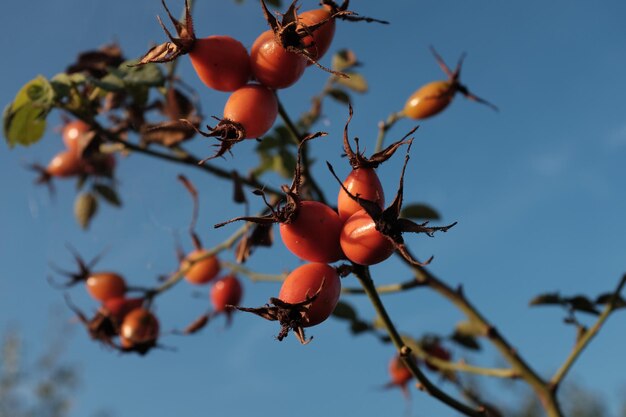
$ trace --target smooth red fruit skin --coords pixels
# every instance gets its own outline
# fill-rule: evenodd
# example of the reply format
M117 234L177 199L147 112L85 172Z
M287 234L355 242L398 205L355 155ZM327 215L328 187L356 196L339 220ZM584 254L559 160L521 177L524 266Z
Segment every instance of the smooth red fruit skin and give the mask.
M228 36L215 35L205 38L197 39L194 43L193 48L189 53L192 64L198 76L205 85L219 91L229 92L234 91L247 83L251 75L250 61L248 53L245 47L237 40Z
M86 288L89 294L96 300L103 301L113 298L123 297L127 289L126 283L123 277L113 272L97 272L89 275L85 282Z
M434 81L423 86L416 91L410 96L405 105L403 111L404 115L413 119L424 119L437 114L446 108L452 100L455 92L450 81Z
M394 356L390 362L389 367L389 374L393 385L404 387L413 377L412 373L399 356Z
M212 255L193 264L185 273L185 278L190 284L200 285L208 283L217 276L221 268L218 258L214 255ZM207 254L209 252L204 249L197 249L188 254L181 264L181 269L185 269L189 267L188 261L196 259Z
M330 19L317 29L303 39L304 45L311 45L306 48L313 59L317 60L321 59L328 50L332 42L335 32L336 24L334 19ZM327 19L331 16L331 12L326 8L321 8L317 9L311 10L299 14L299 21L307 26L312 26ZM307 60L307 66L313 63Z
M341 290L341 281L335 269L324 263L310 263L301 266L292 271L287 277L282 286L278 298L282 301L293 304L305 301L307 297L311 297L321 290L317 297L313 302L308 312L308 322L302 325L306 327L314 326L324 321L331 315L335 308L339 299Z
M385 201L383 188L377 175L373 168L358 168L351 171L343 183L344 187L352 194L368 200L377 202L380 207L384 208ZM347 193L341 188L338 195L338 212L341 219L344 222L353 214L362 209L360 205L349 197Z
M255 41L251 49L250 59L252 72L255 78L262 84L270 88L277 89L285 88L291 86L302 76L307 65L307 60L303 57L297 54L285 50L280 44L276 43L273 31L269 30L260 35Z
M133 298L115 297L103 301L101 308L101 312L105 315L114 318L117 322L121 323L122 321L129 312L142 306L144 301L144 298Z
M339 238L343 224L337 213L327 205L316 201L302 201L297 212L297 217L290 223L281 223L279 227L281 238L286 247L295 255L304 260L311 262L332 263L342 258L343 254L339 242Z
M228 310L228 305L237 306L241 301L243 290L239 280L233 275L229 275L216 281L210 292L210 298L215 312L224 312Z
M149 310L142 308L136 308L127 314L122 323L120 329L120 341L123 348L131 348L136 345L151 343L157 340L159 333L159 320Z
M84 165L82 159L78 156L76 152L69 150L63 151L54 156L52 160L49 163L46 169L46 173L54 177L69 177L79 175L83 170Z
M278 114L278 103L274 92L264 86L256 84L249 84L233 92L230 96L225 105L223 114L224 118L242 124L245 130L245 138L250 139L262 136L271 128Z
M393 243L376 229L374 220L362 209L351 216L344 225L340 237L340 245L346 257L351 261L360 265L373 265L382 262L391 256L394 251L394 247Z
M82 135L89 131L90 128L88 124L80 120L76 120L67 123L63 128L62 133L62 139L64 143L68 150L78 153L82 147L81 141Z

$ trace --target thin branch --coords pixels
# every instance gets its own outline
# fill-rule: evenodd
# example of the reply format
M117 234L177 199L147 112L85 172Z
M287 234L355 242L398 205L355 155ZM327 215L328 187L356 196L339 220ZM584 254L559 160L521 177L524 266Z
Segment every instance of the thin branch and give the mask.
M411 266L416 275L416 279L423 282L448 300L464 313L469 320L477 324L480 328L483 336L489 340L518 375L530 385L542 402L548 417L564 417L559 404L548 383L519 355L518 350L511 345L500 333L469 301L465 296L462 287L455 289L451 288L423 266L410 265L408 261L401 257L405 262Z
M234 272L241 274L248 277L251 281L256 282L281 282L285 280L288 274L287 273L277 274L267 274L255 272L250 269L239 264L230 262L222 261L221 263L224 267L229 269Z
M378 125L379 131L375 147L374 153L380 152L382 149L384 144L384 140L387 132L394 124L405 115L401 112L397 112L389 115L386 121L380 121Z
M555 392L557 391L561 383L575 362L596 335L611 314L617 307L621 292L626 282L626 275L624 275L614 291L610 300L596 321L594 325L583 333L562 365L556 372L550 381L551 388Z
M391 284L377 286L376 291L380 294L387 294L400 292L415 288L421 287L425 287L427 285L425 283L414 278L403 282ZM363 295L367 293L363 288L351 287L342 287L342 294L359 294Z
M279 114L284 122L287 128L291 133L297 145L302 146L303 173L302 173L310 186L317 196L317 200L327 205L327 202L324 193L317 182L311 174L309 168L311 164L308 154L308 143L301 143L306 136L306 134L302 134L293 122L286 111L279 98L277 96Z
M403 361L420 383L423 390L458 411L468 416L477 417L485 417L485 413L470 407L462 403L441 390L429 380L427 376L421 371L415 362L410 359L411 355L411 349L404 342L391 320L375 288L367 267L356 266L355 273L361 283L377 313L383 322L388 333L392 341L398 350Z
M247 232L247 224L244 224L228 238L219 244L210 249L205 253L200 256L188 260L184 263L186 267L180 268L167 279L167 280L157 287L148 291L151 298L166 291L182 280L185 275L195 264L213 256L222 251L230 248Z

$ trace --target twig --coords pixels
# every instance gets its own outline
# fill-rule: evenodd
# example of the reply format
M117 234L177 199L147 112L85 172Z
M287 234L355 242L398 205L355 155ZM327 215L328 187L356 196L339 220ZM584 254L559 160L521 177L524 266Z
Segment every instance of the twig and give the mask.
M621 291L626 283L626 276L624 274L612 295L610 300L592 327L585 331L574 346L571 352L565 360L561 367L559 368L551 379L550 382L551 389L556 393L561 383L575 362L599 331L610 315L615 309L618 303L616 302L619 300Z
M404 342L391 320L375 288L367 267L355 266L354 272L368 296L377 313L383 322L390 337L400 354L400 356L405 364L411 371L426 392L458 411L468 416L477 417L485 417L485 413L472 408L462 403L444 392L431 382L428 378L419 368L415 362L410 359L411 355L411 349Z

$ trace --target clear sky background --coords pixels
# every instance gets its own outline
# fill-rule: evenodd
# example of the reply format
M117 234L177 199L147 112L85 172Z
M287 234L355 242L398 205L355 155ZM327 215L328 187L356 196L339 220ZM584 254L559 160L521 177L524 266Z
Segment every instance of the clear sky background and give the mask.
M613 288L626 269L625 173L626 139L626 25L626 4L621 1L439 1L351 2L355 11L391 21L391 25L339 23L331 52L347 46L355 51L372 89L354 100L355 116L350 130L373 150L378 121L401 109L408 96L422 84L444 77L427 48L433 44L452 66L463 51L468 53L462 79L474 92L500 106L500 113L458 97L442 115L423 122L416 136L405 184L407 202L426 202L442 212L444 222L460 222L451 232L434 238L408 237L409 245L423 257L435 254L432 270L452 285L462 284L468 296L541 373L548 376L561 364L573 342L574 329L563 325L561 310L526 306L537 293L559 290L565 295L586 294L593 296ZM230 330L217 320L196 337L163 336L162 342L177 351L155 350L145 357L115 354L90 341L80 328L67 341L67 359L80 365L83 381L71 415L83 417L105 408L120 417L219 416L379 416L448 417L456 414L415 390L408 414L400 392L379 390L387 380L387 364L394 350L367 335L352 338L342 322L331 320L309 331L316 340L304 347L291 337L281 343L274 340L276 324L238 313ZM185 232L191 208L190 199L175 178L182 171L199 187L201 199L200 235L208 247L231 234L235 227L214 231L212 225L242 212L227 201L231 187L196 170L165 164L136 154L117 162L123 210L103 206L88 233L80 230L71 215L75 189L72 181L57 182L57 199L51 200L46 189L33 185L34 174L24 168L30 162L46 163L63 145L54 128L61 120L54 114L45 138L31 149L0 150L0 331L17 325L25 338L28 356L34 357L50 339L49 311L60 307L63 321L72 318L59 293L48 286L49 262L70 268L72 260L64 245L73 244L87 259L110 247L99 267L119 271L137 285L152 283L156 276L176 268L171 231ZM165 40L154 16L163 12L159 1L32 0L27 2L4 2L0 19L1 60L0 103L8 104L21 85L40 74L50 77L64 69L77 53L117 40L128 57L138 57L153 43ZM626 314L615 314L575 367L569 378L601 394L615 412L626 388L624 353ZM417 336L430 331L448 332L462 317L450 304L425 289L384 298L399 329ZM195 13L197 35L226 34L239 38L248 48L266 26L256 0L239 5L229 1L198 1ZM206 290L181 285L157 301L164 331L185 325L206 308ZM331 134L311 146L318 161L331 160L345 176L348 167L339 159L341 133L347 114L346 108L329 103L319 128ZM308 107L308 97L320 89L327 75L312 67L295 87L279 93L294 117ZM300 264L279 242L273 250L259 250L249 266L261 272L282 272ZM205 115L220 114L227 95L205 89L196 78L186 57L181 60L180 75L199 90ZM260 305L279 291L276 284L245 282L245 305ZM410 273L394 260L372 269L378 284L406 280ZM242 143L221 165L226 167L254 162L253 143ZM504 364L490 348L479 356L456 350L454 355L488 367ZM388 196L395 190L401 157L380 169ZM489 399L497 403L513 398L507 386L487 383ZM338 188L320 162L314 169L329 196ZM401 120L390 132L390 138L402 137L415 123ZM71 297L88 311L97 307L77 288ZM374 313L365 300L349 297L365 318ZM208 156L210 141L199 139L192 149ZM268 176L267 183L278 187L284 180ZM168 2L173 10L180 10L183 2ZM302 10L317 6L306 0ZM343 284L357 285L353 277Z

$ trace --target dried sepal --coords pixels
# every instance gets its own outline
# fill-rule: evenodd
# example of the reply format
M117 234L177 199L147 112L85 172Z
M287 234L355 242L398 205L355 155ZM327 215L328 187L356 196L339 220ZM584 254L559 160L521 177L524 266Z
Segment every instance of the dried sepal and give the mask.
M153 47L142 57L136 65L141 65L149 63L163 63L172 61L182 55L186 54L192 49L196 39L193 27L193 23L188 0L185 0L185 16L183 22L178 21L171 13L164 0L162 2L167 14L177 33L177 37L174 37L164 24L160 17L157 16L158 22L166 34L170 41Z
M370 17L362 16L354 12L348 10L349 4L349 0L344 0L340 6L335 1L331 0L322 0L321 3L322 5L330 7L331 13L338 19L354 22L361 21L369 23L373 22L383 24L389 24L389 22L384 20L379 19ZM348 12L343 14L340 12Z
M344 150L353 169L364 168L376 168L381 164L391 158L398 148L405 144L410 144L411 141L407 138L413 134L417 130L418 126L409 131L404 137L388 146L388 147L372 155L368 158L361 151L359 147L359 140L356 136L354 139L356 151L352 149L349 138L348 128L353 116L353 109L351 104L349 104L349 116L344 127L343 138L343 142Z
M450 91L444 93L452 95L457 92L461 94L470 100L487 106L491 108L495 111L499 111L498 107L488 101L473 94L469 90L465 85L460 82L460 79L462 67L466 54L464 52L460 57L454 70L450 69L434 47L430 46L430 49L442 71L447 75L451 85ZM436 99L440 97L432 97Z
M261 246L270 247L273 243L272 223L268 224L254 224L251 228L238 243L235 250L235 254L236 262L241 263L245 263L256 247Z
M353 12L345 10L338 10L332 11L328 19L325 19L313 25L307 25L302 22L298 16L298 6L296 6L297 0L293 0L285 13L279 13L281 20L277 19L269 10L264 0L261 0L262 9L265 17L270 27L274 34L276 42L286 50L301 56L321 69L338 77L344 78L348 78L348 75L342 72L333 70L324 66L307 50L311 45L304 42L306 38L329 21L341 16L353 14Z
M70 65L66 70L66 74L79 73L77 72L86 73L98 79L103 77L108 74L111 67L116 68L126 60L119 45L114 43L103 46L96 50L85 51L79 54L75 62Z
M68 306L76 316L80 323L84 325L88 332L91 338L109 347L118 348L113 340L119 333L120 323L111 315L104 310L98 310L94 316L90 320L71 300L69 295L65 294L65 301Z
M280 342L292 331L301 344L307 344L311 341L313 337L306 339L304 326L308 321L308 312L316 298L318 297L323 287L324 283L322 284L315 294L298 303L288 303L274 297L270 298L269 303L262 307L256 308L249 308L237 306L232 307L238 310L251 313L270 321L278 321L281 326L280 331L276 337Z
M210 314L204 313L197 318L187 326L180 332L184 335L189 335L197 333L201 330L208 324L210 319Z
M48 277L49 284L58 289L66 289L83 282L89 277L93 268L105 253L103 252L94 257L91 261L87 262L82 258L76 249L69 245L66 245L68 250L70 251L78 267L76 272L72 272L64 270L51 263L50 266L55 272L68 278L67 282L61 283L56 282L50 277Z
M193 138L196 134L200 123L200 118L196 117L187 118L185 122L179 120L162 122L154 124L147 123L142 126L139 133L141 144L144 146L154 143L167 147L173 147L178 145L183 142Z
M305 137L299 143L295 171L291 186L284 185L280 188L284 193L284 203L278 202L276 208L266 200L265 193L261 190L257 190L253 191L254 194L262 197L267 208L269 209L270 213L264 216L242 216L231 219L227 221L215 224L214 227L218 228L236 221L247 221L263 225L270 225L276 223L280 223L289 224L297 218L301 200L300 195L300 190L303 181L302 172L302 151L306 143L311 140L328 134L324 132L316 132Z
M204 159L199 162L200 165L204 164L206 161L220 157L229 152L236 143L243 141L246 137L245 127L241 124L225 118L221 119L214 116L212 117L219 122L213 127L207 125L208 131L204 132L192 124L189 120L181 119L182 122L186 123L195 130L195 132L205 137L217 137L219 144L214 145L219 148L213 155Z

